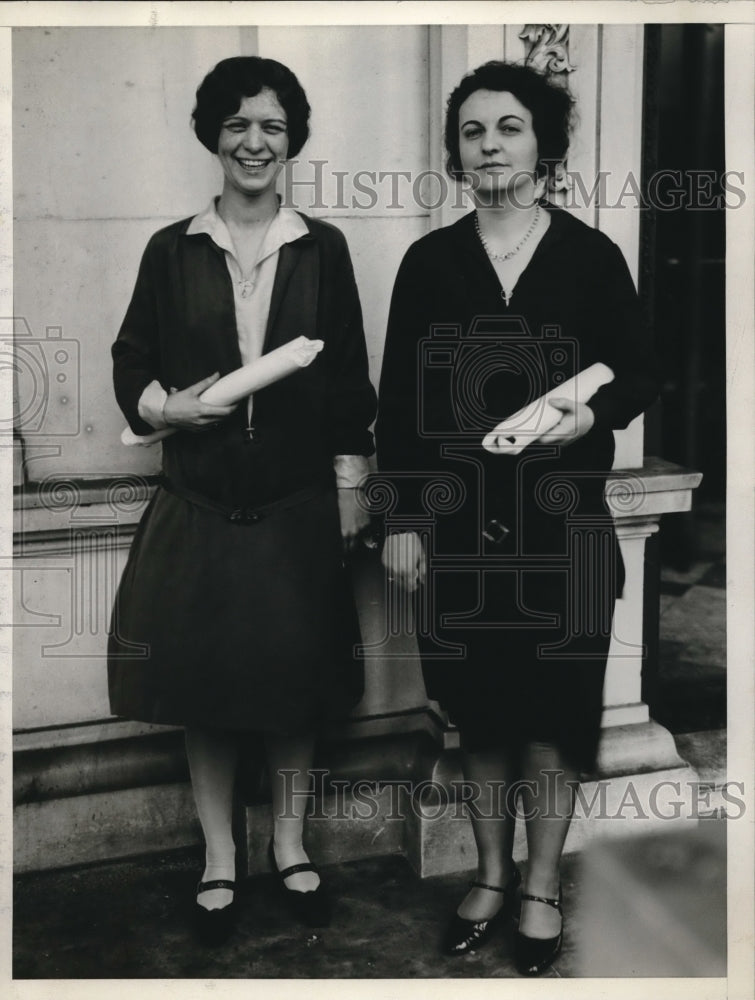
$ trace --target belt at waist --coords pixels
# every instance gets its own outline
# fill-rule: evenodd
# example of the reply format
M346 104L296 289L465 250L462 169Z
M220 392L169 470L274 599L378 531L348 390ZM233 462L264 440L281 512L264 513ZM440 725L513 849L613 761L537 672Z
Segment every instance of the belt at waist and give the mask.
M166 491L198 507L220 515L230 522L243 526L255 524L271 514L298 506L324 494L335 487L330 477L321 480L311 486L269 503L255 506L234 506L222 504L186 488L164 481L160 484Z

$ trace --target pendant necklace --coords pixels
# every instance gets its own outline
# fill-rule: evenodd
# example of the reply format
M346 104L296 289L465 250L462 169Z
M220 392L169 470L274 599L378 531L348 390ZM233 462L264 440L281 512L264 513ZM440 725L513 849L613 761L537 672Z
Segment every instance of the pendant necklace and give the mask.
M486 239L481 230L478 212L475 210L475 226L478 237L487 255L491 261L506 262L516 255L532 235L536 228L540 217L540 206L538 203L532 223L527 231L517 244L509 250L502 253L494 252L490 247ZM501 295L504 300L507 307L509 306L512 293L502 288Z
M237 281L241 298L246 299L250 297L256 286L256 277L253 277L254 273L260 262L260 257L268 232L277 213L275 213L268 222L258 246L256 257L247 277L242 276ZM239 271L241 269L239 264Z
M256 280L253 276L260 262L261 255L270 227L277 214L277 211L269 220L258 245L254 263L247 277L241 276L236 283L239 288L240 297L245 300L250 297L256 286ZM256 444L258 440L258 431L252 423L252 397L250 396L247 407L247 425L243 431L244 441L246 445ZM241 267L239 262L239 270L241 273Z

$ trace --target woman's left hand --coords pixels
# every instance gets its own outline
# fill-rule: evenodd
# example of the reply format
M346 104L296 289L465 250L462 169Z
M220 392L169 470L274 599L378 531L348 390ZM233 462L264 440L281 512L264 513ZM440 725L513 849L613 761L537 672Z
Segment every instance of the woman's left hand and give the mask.
M338 503L343 544L345 552L353 552L356 547L358 538L370 523L370 517L368 511L359 503L356 494L358 488L337 488Z
M538 439L538 443L543 444L569 445L585 435L593 426L595 419L594 412L587 404L574 402L566 398L555 397L549 400L550 405L562 412L562 417L554 427L542 437Z

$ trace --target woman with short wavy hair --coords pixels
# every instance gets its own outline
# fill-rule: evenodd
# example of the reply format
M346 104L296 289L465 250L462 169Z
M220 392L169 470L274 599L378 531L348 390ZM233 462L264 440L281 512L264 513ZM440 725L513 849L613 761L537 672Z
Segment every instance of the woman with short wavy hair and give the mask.
M193 118L197 137L217 157L223 172L222 192L203 212L156 232L144 253L133 296L113 349L115 394L133 432L140 435L167 428L177 431L163 442L163 479L137 531L116 599L109 653L109 682L112 713L131 719L184 726L193 792L206 843L206 863L193 908L201 941L217 944L229 937L235 916L235 852L231 816L239 749L245 733L262 733L272 782L274 823L268 858L298 918L317 927L329 921L329 907L317 871L301 845L315 735L326 720L347 713L362 695L362 669L353 652L359 634L355 609L342 558L367 521L354 496L373 446L369 429L375 413L375 392L370 384L360 305L346 241L335 227L281 207L274 185L284 162L299 152L309 133L309 104L296 76L271 58L237 57L221 61L199 86ZM324 344L313 363L233 406L208 404L201 394L219 378L302 336Z
M562 911L559 864L573 809L575 781L595 764L601 722L602 694L615 598L621 591L625 572L603 492L614 455L613 429L625 427L652 402L658 392L650 341L642 322L636 293L622 253L610 239L548 201L549 183L566 154L574 102L563 87L529 67L491 61L465 76L448 100L445 135L449 173L467 185L476 209L454 224L429 233L407 250L394 285L380 386L376 440L380 470L396 474L397 516L417 519L417 531L395 529L386 541L382 560L394 585L425 592L418 610L429 609L418 642L429 697L439 701L459 730L465 777L472 787L471 820L478 853L477 876L448 927L443 949L449 955L464 955L487 941L504 918L522 910L515 945L515 962L522 974L537 975L551 964L562 946ZM557 388L585 370L611 371L612 379L587 400ZM517 798L522 801L529 860L523 882L512 858ZM427 480L446 476L448 498L427 529ZM546 394L550 396L527 425L490 435L498 424Z

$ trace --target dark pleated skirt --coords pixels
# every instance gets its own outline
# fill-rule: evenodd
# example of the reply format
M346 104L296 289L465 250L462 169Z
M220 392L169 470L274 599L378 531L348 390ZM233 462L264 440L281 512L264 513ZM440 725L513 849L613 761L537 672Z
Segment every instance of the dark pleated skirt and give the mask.
M155 723L191 725L240 731L293 733L311 731L330 718L342 716L359 701L363 690L363 667L353 654L359 639L358 621L350 584L343 562L336 494L330 490L288 509L276 509L254 524L234 524L221 515L159 489L138 527L115 602L109 644L108 675L111 712L118 716Z

